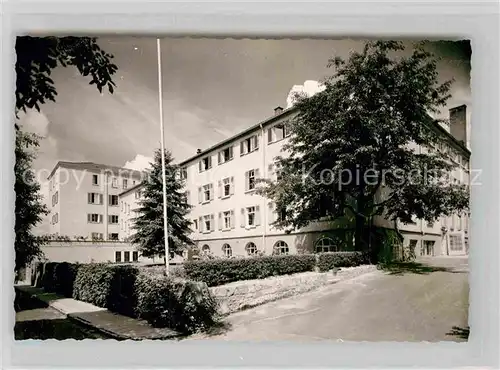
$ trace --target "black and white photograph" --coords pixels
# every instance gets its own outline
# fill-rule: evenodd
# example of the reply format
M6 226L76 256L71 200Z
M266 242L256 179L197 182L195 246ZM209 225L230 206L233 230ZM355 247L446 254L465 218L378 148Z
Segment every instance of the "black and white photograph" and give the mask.
M310 38L248 38L19 35L15 42L15 265L14 336L17 341L77 339L195 341L467 342L469 335L469 252L479 247L470 242L471 188L481 180L481 171L472 169L471 41L466 39Z

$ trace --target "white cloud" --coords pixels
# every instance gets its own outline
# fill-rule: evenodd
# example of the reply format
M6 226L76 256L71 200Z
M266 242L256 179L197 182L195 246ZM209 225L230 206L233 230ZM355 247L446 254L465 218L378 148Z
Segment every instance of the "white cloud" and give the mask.
M323 91L326 87L322 84L317 81L313 80L306 80L303 85L294 85L289 92L287 98L287 108L293 107L294 103L294 96L296 93L305 94L309 97L319 92Z
M130 169L139 170L141 171L150 168L150 163L154 162L153 161L153 158L149 157L139 154L137 154L135 158L131 161L127 161L123 167L126 168Z

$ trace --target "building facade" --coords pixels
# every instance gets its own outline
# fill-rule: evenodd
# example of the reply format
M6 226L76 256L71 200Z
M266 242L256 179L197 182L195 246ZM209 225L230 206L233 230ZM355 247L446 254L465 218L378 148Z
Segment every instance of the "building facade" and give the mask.
M282 149L288 138L287 121L294 113L294 109L284 110L278 106L273 116L231 138L219 143L204 151L199 151L196 155L180 164L182 178L186 180L187 199L193 208L189 216L193 226L193 237L200 251L218 256L249 256L257 253L272 254L283 254L335 250L334 241L327 235L334 229L346 226L338 223L316 222L289 235L271 225L279 216L270 201L256 193L256 180L260 178L275 179L279 175L274 168L274 161L277 156L284 156ZM467 254L469 217L457 214L430 224L416 218L412 224L397 223L398 228L404 236L404 245L419 256ZM435 125L445 144L435 149L447 153L450 159L459 165L450 175L454 183L470 184L469 150L464 140L467 136L466 107L462 106L450 110L450 126ZM382 217L374 217L374 225L381 227L395 228L393 224ZM346 240L346 249L352 248L352 240ZM420 152L427 150L413 145Z
M139 171L87 162L58 162L48 178L49 187L50 233L69 237L70 239L111 240L119 240L120 234L120 204L119 195L125 190L135 186L143 180L144 174Z
M125 241L132 235L134 234L133 226L134 222L132 221L138 216L137 211L139 207L139 202L141 198L141 183L139 183L124 191L119 194L120 209L119 218L120 227L119 232L119 240Z

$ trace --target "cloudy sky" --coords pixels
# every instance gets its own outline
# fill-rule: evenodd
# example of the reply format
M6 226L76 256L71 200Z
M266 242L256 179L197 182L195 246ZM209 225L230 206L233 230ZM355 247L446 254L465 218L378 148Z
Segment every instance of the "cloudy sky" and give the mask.
M176 160L181 161L195 154L197 148L204 149L270 116L277 105L285 107L290 90L304 87L313 92L316 82L332 72L325 66L331 56L347 57L350 51L362 49L363 41L348 40L254 40L177 38L162 40L163 100L167 148L171 150ZM44 136L35 166L37 170L51 170L58 160L85 161L142 169L159 145L158 76L155 38L103 37L98 40L102 48L115 56L114 62L119 68L114 79L117 87L114 94L102 94L73 68L58 68L52 73L58 93L56 102L43 105L41 113L30 112L20 119L23 126ZM448 107L464 104L470 106L470 62L460 49L449 43L438 43L428 46L443 60L438 64L441 80L455 79Z

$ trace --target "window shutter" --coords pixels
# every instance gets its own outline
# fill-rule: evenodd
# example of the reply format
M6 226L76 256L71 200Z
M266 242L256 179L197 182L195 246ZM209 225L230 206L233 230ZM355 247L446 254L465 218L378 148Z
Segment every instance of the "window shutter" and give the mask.
M203 170L202 166L202 162L200 159L199 164L199 172L202 172Z
M273 177L273 168L274 168L273 164L269 164L268 167L268 177L271 178Z
M260 171L259 169L255 169L255 178L256 180L260 178Z
M246 224L245 215L245 208L241 208L241 216L240 225L243 229L244 228Z
M233 146L229 147L229 159L233 159L233 147L231 147Z
M260 135L255 135L254 138L254 145L256 151L259 147L259 139Z
M91 203L92 202L91 195L92 197L92 193L88 193L88 203Z
M234 229L235 227L235 214L234 210L231 210L230 213L230 225L231 229Z
M98 215L98 222L101 223L103 222L103 216L102 215Z
M90 222L91 222L91 214L87 214L87 221Z
M202 187L198 187L198 199L200 205L202 202Z
M272 141L272 128L269 128L268 131L268 143L271 143Z
M99 194L99 198L100 202L99 204L103 204L103 195L101 194Z
M201 217L199 217L198 222L198 230L200 233L203 232L203 218Z
M231 177L230 180L230 195L233 195L234 193L234 177Z
M274 204L271 202L267 205L269 206L269 210L268 214L269 224L271 225L275 220L274 208Z
M218 198L221 198L222 196L222 181L219 180L218 183Z
M221 230L223 229L222 214L222 212L219 212L218 217L218 227L219 225L218 229Z
M246 171L245 174L245 191L248 191L249 189L249 171Z
M210 190L210 200L213 200L214 198L214 189L213 184L212 182L209 186Z
M244 141L240 142L240 156L241 156L245 154L244 149L244 142L242 142Z
M221 164L222 163L222 159L221 152L218 152L218 164Z
M208 158L208 168L211 168L212 166L212 158L210 155Z
M210 232L214 231L215 230L214 225L214 214L211 214L210 217L211 222L210 223Z
M256 226L260 226L260 206L256 206L255 217L255 224Z

